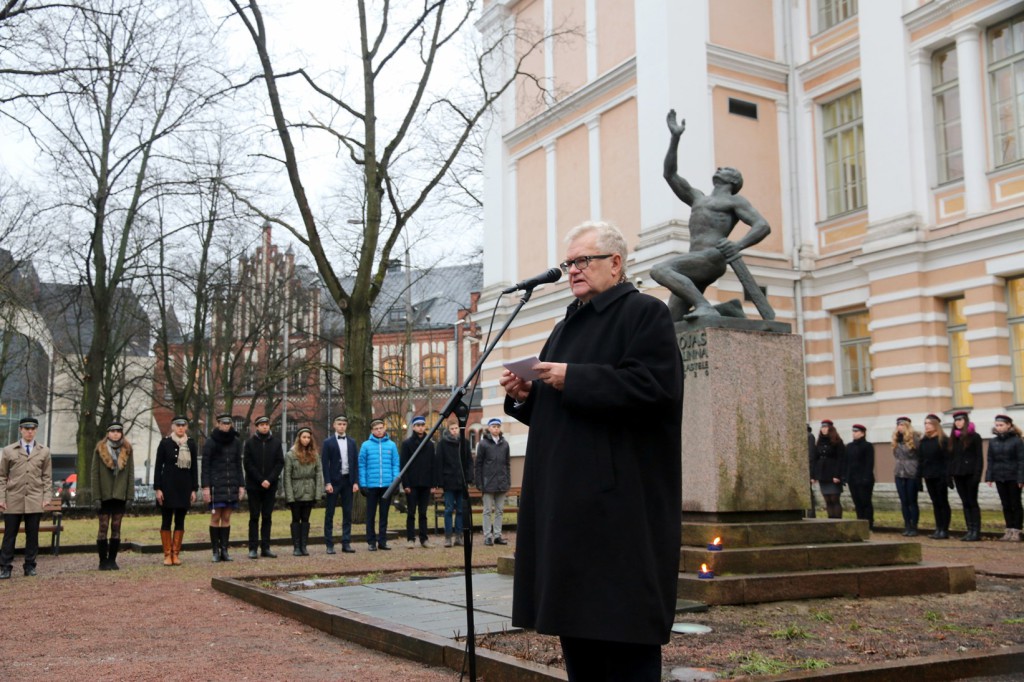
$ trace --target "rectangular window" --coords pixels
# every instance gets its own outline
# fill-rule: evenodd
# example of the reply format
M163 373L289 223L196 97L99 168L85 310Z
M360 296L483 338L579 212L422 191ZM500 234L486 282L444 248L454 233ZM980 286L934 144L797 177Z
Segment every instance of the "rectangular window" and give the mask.
M949 342L949 356L951 372L952 406L960 408L973 407L973 397L969 390L971 375L968 364L969 356L969 346L966 338L967 324L964 309L965 302L963 298L955 298L947 301L947 334Z
M861 311L838 316L839 327L842 381L842 391L844 395L872 393L870 345L870 334L868 330L869 316L868 311Z
M863 208L867 204L861 91L857 90L827 104L822 107L827 216L832 217Z
M961 179L963 175L961 125L956 47L952 46L934 54L932 60L932 88L936 142L937 179L940 184Z
M1024 404L1024 277L1018 277L1007 281L1009 303L1008 310L1008 322L1010 330L1011 360L1014 400L1016 404Z
M1024 160L1024 14L992 27L988 32L987 43L989 62L988 68L991 97L994 163L998 167Z
M728 110L730 114L738 115L756 120L758 119L758 108L756 103L746 101L734 98L728 98Z
M858 0L818 0L818 32L823 31L857 14L857 8Z

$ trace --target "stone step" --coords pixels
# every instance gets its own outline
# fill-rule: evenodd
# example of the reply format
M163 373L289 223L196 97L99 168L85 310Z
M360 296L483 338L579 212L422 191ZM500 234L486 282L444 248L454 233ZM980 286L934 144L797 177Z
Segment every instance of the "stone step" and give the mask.
M921 544L914 542L866 542L813 544L727 549L709 552L706 548L686 547L681 548L680 569L682 573L696 573L704 562L718 575L765 573L776 573L794 571L807 571L855 567L917 564L922 560Z
M940 564L927 562L911 566L892 566L822 570L788 573L769 573L758 575L730 575L700 580L695 572L680 573L678 598L696 600L711 605L734 605L817 598L852 597L860 598L945 593L963 593L976 589L974 568L969 565Z
M867 521L852 519L803 519L794 521L755 523L688 522L682 524L682 545L703 547L712 542L715 537L720 537L725 548L776 546L783 545L863 542L870 538Z

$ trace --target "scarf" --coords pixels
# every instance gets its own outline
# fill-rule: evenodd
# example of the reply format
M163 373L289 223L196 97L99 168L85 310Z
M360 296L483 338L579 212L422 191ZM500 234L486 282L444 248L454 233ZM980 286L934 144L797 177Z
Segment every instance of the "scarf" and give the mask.
M102 441L98 447L100 458L107 467L116 473L124 469L127 463L129 449L124 447L126 442L124 439L115 442L107 438Z
M190 469L192 461L191 454L188 445L188 437L184 436L179 439L174 433L169 436L178 446L178 450L176 462L176 466L180 469Z

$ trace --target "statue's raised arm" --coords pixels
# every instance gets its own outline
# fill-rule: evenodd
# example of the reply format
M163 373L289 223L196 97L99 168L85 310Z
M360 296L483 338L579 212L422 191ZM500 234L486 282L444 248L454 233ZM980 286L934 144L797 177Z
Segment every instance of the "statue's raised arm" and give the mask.
M679 140L686 128L685 119L677 122L676 113L673 108L667 115L666 122L671 134L669 146L664 163L664 177L678 198L687 204L692 206L694 201L703 194L693 187L683 178L678 175L677 170L678 165L677 156L677 151Z

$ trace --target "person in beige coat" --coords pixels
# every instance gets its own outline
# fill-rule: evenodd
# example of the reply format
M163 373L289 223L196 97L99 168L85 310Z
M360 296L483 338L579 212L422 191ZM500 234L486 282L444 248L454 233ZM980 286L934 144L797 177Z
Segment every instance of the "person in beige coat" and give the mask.
M120 526L128 501L134 499L134 466L132 446L123 436L123 425L117 419L108 425L106 437L95 446L91 466L92 494L99 504L98 519L97 551L99 558L99 570L120 570L116 560L120 545Z
M7 579L11 577L15 543L21 525L24 520L26 537L24 561L24 572L26 576L36 576L36 561L38 553L38 534L40 522L52 485L52 463L49 447L35 441L38 420L27 416L19 422L20 440L6 447L0 453L0 510L4 515L4 531L2 545L0 549L0 579Z

